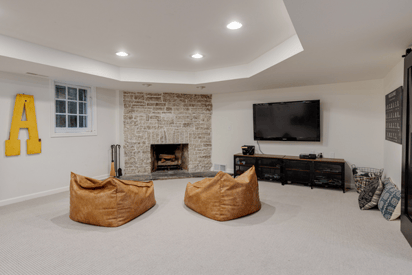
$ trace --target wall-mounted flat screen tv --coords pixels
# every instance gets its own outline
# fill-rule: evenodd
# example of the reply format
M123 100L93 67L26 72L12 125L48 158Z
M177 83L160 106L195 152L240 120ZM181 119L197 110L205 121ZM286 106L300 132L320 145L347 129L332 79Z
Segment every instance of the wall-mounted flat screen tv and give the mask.
M298 101L284 102L266 103L254 104L253 107L254 134L254 140L267 140L290 141L320 141L320 100L309 100L305 101Z

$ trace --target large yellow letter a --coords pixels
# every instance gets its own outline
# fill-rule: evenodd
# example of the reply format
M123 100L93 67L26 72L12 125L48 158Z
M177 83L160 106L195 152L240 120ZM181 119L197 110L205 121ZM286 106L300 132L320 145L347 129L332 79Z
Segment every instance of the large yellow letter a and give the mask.
M36 154L41 153L41 140L39 139L37 125L34 101L34 97L31 95L17 94L13 114L10 132L9 140L6 140L5 144L6 150L6 156L13 156L20 155L20 149L19 130L22 128L27 128L29 133L29 138L27 141L27 154ZM26 121L21 121L24 109L26 110Z

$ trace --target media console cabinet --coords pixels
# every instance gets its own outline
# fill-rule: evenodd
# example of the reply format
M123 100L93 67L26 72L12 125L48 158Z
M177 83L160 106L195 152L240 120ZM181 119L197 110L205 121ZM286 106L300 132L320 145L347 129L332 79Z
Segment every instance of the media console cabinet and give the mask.
M328 158L306 159L301 159L296 156L258 154L252 155L234 154L234 177L240 175L254 165L258 179L262 180L281 181L282 185L290 183L300 183L309 186L313 189L314 186L325 187L330 187L341 188L345 194L345 159Z

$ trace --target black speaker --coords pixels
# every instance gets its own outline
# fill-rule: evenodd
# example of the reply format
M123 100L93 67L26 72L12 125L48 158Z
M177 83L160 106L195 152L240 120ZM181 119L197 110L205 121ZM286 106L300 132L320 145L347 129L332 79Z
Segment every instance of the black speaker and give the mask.
M245 145L241 147L242 149L242 154L245 155L254 155L255 151L255 146L249 145Z

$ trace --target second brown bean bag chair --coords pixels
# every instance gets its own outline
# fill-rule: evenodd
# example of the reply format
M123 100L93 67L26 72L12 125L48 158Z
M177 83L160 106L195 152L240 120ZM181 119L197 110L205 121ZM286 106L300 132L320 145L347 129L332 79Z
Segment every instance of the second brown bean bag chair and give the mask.
M188 182L186 189L184 201L187 206L193 210L209 218L219 221L225 221L238 218L258 211L261 207L259 196L258 183L254 166L247 171L235 179L228 174L220 171L214 178L207 178L192 184Z
M70 192L70 218L75 221L88 224L110 227L116 227L126 223L145 212L156 204L154 193L153 181L145 182L122 180L112 177L102 181L71 173Z

